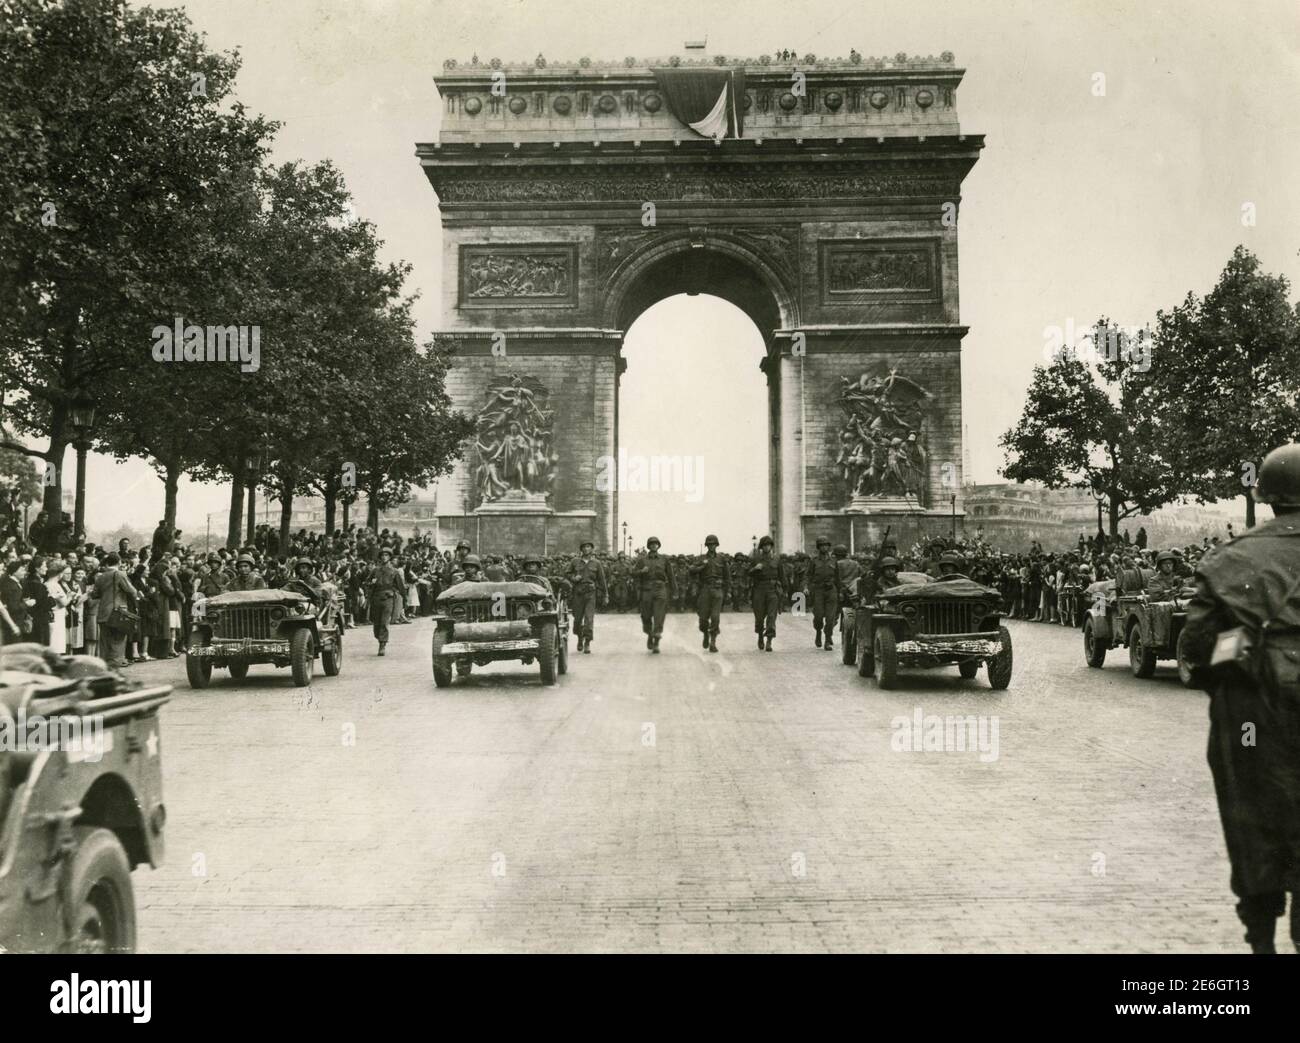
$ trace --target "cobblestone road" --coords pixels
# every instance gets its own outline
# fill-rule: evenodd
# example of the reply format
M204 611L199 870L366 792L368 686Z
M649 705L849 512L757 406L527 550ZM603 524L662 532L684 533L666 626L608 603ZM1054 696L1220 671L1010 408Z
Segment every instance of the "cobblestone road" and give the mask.
M285 672L256 666L242 686L224 676L201 694L185 686L182 659L133 667L137 676L174 681L177 694L164 712L167 865L136 872L141 948L147 951L669 950L1205 952L1241 950L1206 758L1206 697L1180 688L1168 666L1152 682L1133 679L1119 654L1103 672L1085 668L1075 631L1015 623L1016 675L1004 694L948 670L906 674L899 689L885 694L812 644L809 622L782 616L775 654L753 651L750 619L725 615L721 655L702 654L691 616L670 616L662 654L651 656L633 616L600 616L594 655L574 656L558 687L541 688L535 667L497 663L442 691L431 684L428 620L398 629L383 660L366 630L351 630L343 675L296 690ZM898 752L891 748L895 718L911 718L921 714L997 716L997 759L968 752Z

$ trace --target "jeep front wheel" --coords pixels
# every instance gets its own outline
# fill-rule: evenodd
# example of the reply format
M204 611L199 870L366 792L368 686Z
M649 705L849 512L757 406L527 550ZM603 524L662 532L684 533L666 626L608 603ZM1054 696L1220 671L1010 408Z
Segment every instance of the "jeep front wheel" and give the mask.
M874 638L874 659L877 666L876 681L880 689L892 689L897 685L898 659L895 636L889 628L883 626L876 630Z
M1103 667L1107 651L1106 645L1097 636L1093 618L1089 617L1085 622L1083 630L1083 640L1086 664L1090 667L1097 668Z
M1153 676L1157 665L1157 656L1155 651L1147 646L1142 640L1140 624L1135 624L1130 628L1129 639L1129 650L1131 670L1134 676L1145 679Z
M186 658L186 673L190 688L201 689L208 687L211 679L212 667L211 657L197 655L187 651Z
M128 859L119 839L111 830L97 827L75 827L76 850L68 871L66 898L70 913L68 947L73 953L134 953L136 942L135 907Z
M1007 688L1012 677L1013 669L1013 652L1011 635L1006 627L1002 625L999 629L999 637L1001 649L996 655L986 661L988 678L991 689L1002 690Z
M552 622L544 622L539 629L539 642L538 659L542 684L547 686L556 684L557 674L558 644L556 623Z
M442 649L448 638L447 630L439 629L434 632L432 640L432 660L434 681L436 687L449 687L453 683L452 664L450 658L442 654Z
M310 685L314 667L314 643L311 631L305 627L301 627L292 634L290 642L290 659L292 675L295 685L301 687Z
M337 676L341 671L343 659L343 632L341 626L334 635L331 647L322 649L322 663L324 671L327 676Z

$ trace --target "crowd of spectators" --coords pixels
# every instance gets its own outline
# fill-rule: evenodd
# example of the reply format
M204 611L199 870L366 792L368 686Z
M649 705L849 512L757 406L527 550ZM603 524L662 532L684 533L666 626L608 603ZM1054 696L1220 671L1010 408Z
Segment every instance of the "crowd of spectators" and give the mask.
M440 549L430 534L404 537L394 532L355 528L329 535L300 530L282 546L277 529L260 525L247 545L204 552L180 543L182 534L159 523L148 546L134 547L124 538L115 549L86 544L71 547L10 537L4 545L0 593L0 628L6 641L36 640L58 651L97 654L117 666L177 656L188 636L195 599L219 594L234 585L238 558L246 558L269 587L281 586L293 576L297 561L310 560L314 573L337 589L349 626L368 619L367 587L381 549L388 549L404 583L401 597L394 600L390 625L431 613L440 590L462 578L461 560L473 552L468 542ZM1000 552L981 537L954 539L943 537L918 541L905 551L894 545L884 549L900 561L902 570L936 574L939 555L953 551L962 556L962 571L973 580L1001 591L1008 616L1029 621L1078 625L1088 588L1113 578L1123 569L1155 569L1155 553L1140 530L1136 540L1080 536L1076 547L1045 550L1036 543L1026 552ZM600 612L636 611L637 593L634 570L635 554L598 552L607 583L597 594ZM674 611L693 611L698 593L690 568L701 555L669 554L677 582L668 606ZM806 585L810 554L779 555L785 612ZM727 607L736 612L749 609L749 553L733 552ZM521 554L481 555L481 574L491 578L514 578L523 572ZM1200 557L1219 541L1207 536L1199 543L1174 549L1177 574L1190 577ZM544 556L541 570L560 590L577 551ZM870 546L851 556L865 571L879 551ZM48 523L42 518L36 536L49 534Z

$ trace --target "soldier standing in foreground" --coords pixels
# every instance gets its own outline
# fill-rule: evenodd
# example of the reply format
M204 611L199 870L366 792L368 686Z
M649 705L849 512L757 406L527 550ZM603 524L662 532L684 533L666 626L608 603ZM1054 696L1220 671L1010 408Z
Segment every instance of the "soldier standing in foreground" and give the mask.
M1300 443L1270 451L1259 468L1254 494L1256 501L1271 505L1275 516L1202 558L1184 632L1195 678L1210 693L1209 761L1232 871L1230 883L1252 953L1275 953L1276 920L1286 909L1286 893L1291 892L1290 934L1300 952Z
M659 554L660 542L656 536L647 540L647 555L638 559L632 570L640 590L640 612L644 631L647 635L647 649L658 655L669 595L675 592L676 587L671 565L667 558Z
M580 545L580 556L571 562L566 577L572 588L570 604L574 627L578 636L578 648L581 653L590 654L590 645L594 635L594 619L598 593L607 602L609 597L607 583L603 566L591 556L595 545L590 541L583 541Z
M838 572L835 560L830 555L831 544L828 538L822 537L817 540L817 555L809 562L807 576L808 591L811 603L815 634L815 646L829 651L833 651L833 638L834 622L838 617L837 584ZM823 643L823 625L825 632Z
M706 537L706 554L702 560L691 568L691 574L698 584L697 610L699 627L702 634L702 647L713 653L718 652L716 640L720 627L720 615L723 607L730 594L730 571L726 558L716 553L720 541L716 535L711 534Z
M394 601L402 589L403 584L401 574L391 565L392 553L389 548L383 547L378 551L379 563L373 570L370 577L368 596L374 635L378 642L378 656L384 656L389 636L388 622Z
M773 554L774 541L771 536L764 536L759 540L757 553L754 562L748 570L751 582L751 601L759 650L772 652L772 640L776 633L776 623L782 592L780 566Z

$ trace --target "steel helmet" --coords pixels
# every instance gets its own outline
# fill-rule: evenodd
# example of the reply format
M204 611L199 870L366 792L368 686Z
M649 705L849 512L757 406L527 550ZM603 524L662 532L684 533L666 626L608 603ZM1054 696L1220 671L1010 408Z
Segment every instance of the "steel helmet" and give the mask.
M895 557L883 557L880 563L880 569L883 570L892 568L896 570L901 567L900 562Z
M1292 443L1274 449L1266 455L1259 469L1253 495L1257 502L1278 506L1300 507L1300 443Z
M479 556L472 554L468 554L463 560L461 564L466 567L472 566L476 568L480 567L481 563Z
M823 536L818 538L816 541L816 547L819 549L824 546L828 548L831 546L831 542L828 537Z
M715 534L706 535L705 546L715 546L719 545L719 539Z
M255 563L251 556L247 554L240 554L236 559L236 565L246 563L253 567Z
M759 548L766 546L774 546L774 540L770 535L766 535L759 539L758 544Z
M647 539L646 543L647 549L652 545L657 547L662 545L660 540L656 537L653 536Z
M1157 555L1156 560L1157 566L1166 561L1177 562L1179 559L1179 555L1172 551L1163 551Z
M844 557L848 555L848 549L846 545L842 544L836 544L833 549L833 554L837 557Z

